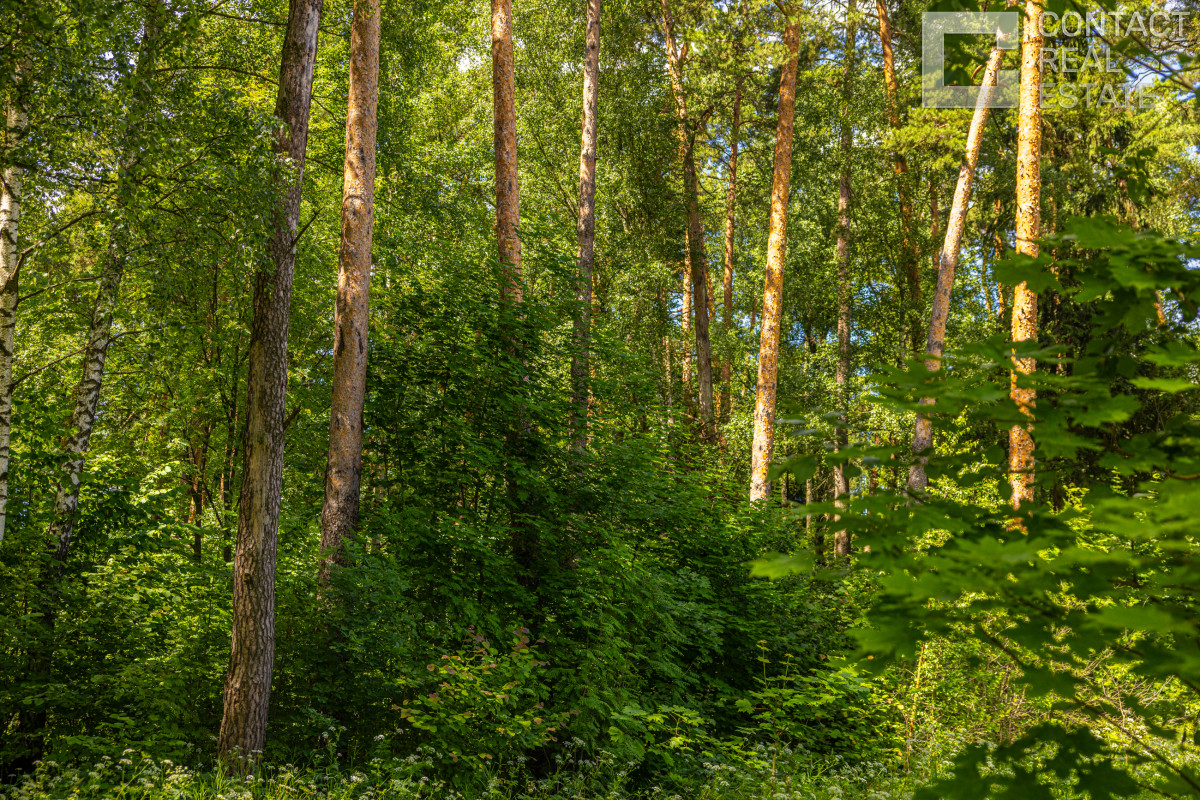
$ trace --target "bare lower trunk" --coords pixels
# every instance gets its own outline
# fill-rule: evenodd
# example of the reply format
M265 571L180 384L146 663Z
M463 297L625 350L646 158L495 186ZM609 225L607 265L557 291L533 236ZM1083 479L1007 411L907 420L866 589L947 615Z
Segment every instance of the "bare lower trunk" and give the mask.
M794 121L796 76L798 65L799 30L797 22L789 20L785 32L784 43L789 56L781 72L768 239L765 273L752 454L750 500L755 501L766 499L770 492L768 473L773 460L779 347L782 310L783 276L785 260Z
M731 386L731 371L734 352L733 343L733 292L732 288L733 272L738 151L740 131L743 80L739 77L735 90L732 118L726 211L723 281L723 322L727 345L721 371L722 392L721 397L721 408L722 418L727 420L731 414L732 391Z
M574 447L581 452L587 448L588 405L590 368L589 361L592 294L591 290L594 256L598 82L601 0L588 0L583 85L581 140L579 179L579 213L577 225L577 240L578 244L577 311L574 323L576 346L571 368L574 412Z
M1016 188L1016 252L1037 257L1040 231L1041 79L1041 55L1043 40L1041 35L1042 7L1041 0L1026 0L1021 55ZM1033 499L1034 477L1034 446L1030 426L1014 425L1010 431L1009 466L1013 508L1019 508L1022 502ZM1011 339L1015 343L1037 339L1037 295L1023 282L1015 287L1012 306ZM1019 376L1031 374L1037 367L1033 358L1013 358L1010 397L1025 414L1032 417L1036 399L1035 390L1018 385Z
M964 157L960 169L941 254L937 285L933 299L926 346L926 368L938 371L944 350L945 334L953 283L968 211L971 191L982 140L996 83L996 77L1004 51L997 45L991 50L968 134ZM924 454L932 445L932 422L926 415L917 415L912 450L921 458L910 467L909 488L915 492L924 492L929 482L924 467L927 459Z
M25 82L22 69L18 67L13 77L13 95L7 107L4 149L6 160L0 190L0 543L4 540L8 494L13 382L16 315L19 290L19 263L18 238L25 169L10 156L23 139L28 123L28 113L25 104Z
M333 564L345 564L343 541L353 536L358 525L362 463L362 425L367 368L371 266L376 160L377 114L381 13L380 0L356 0L351 36L351 43L338 288L335 311L329 451L325 479L325 495L321 518L321 561L319 579L327 583Z
M683 401L688 414L694 417L696 412L692 381L693 373L692 344L693 316L692 307L694 297L691 262L691 251L690 244L686 244L684 258L684 267L682 275L681 324L683 336L683 349L681 355L681 376Z
M852 283L849 244L850 228L852 126L849 118L854 64L855 26L854 22L855 2L850 0L847 6L847 24L842 91L843 113L841 140L841 167L839 179L836 256L837 260L837 306L838 359L835 370L835 382L836 400L840 418L835 438L835 447L839 452L848 445L849 403L849 379L851 356L850 328L851 322L851 297ZM850 489L844 464L839 463L834 469L834 488L836 501L843 508ZM839 528L834 535L834 553L840 557L848 556L850 551L850 536L848 531Z
M248 400L243 448L243 466L233 578L231 655L225 677L223 717L218 740L218 755L232 766L238 758L257 757L265 745L275 642L274 619L276 548L281 497L287 377L287 337L300 210L302 183L322 0L291 0L283 45L275 116L283 122L276 134L275 150L290 161L277 177L278 200L271 223L268 250L272 268L256 275L247 380Z

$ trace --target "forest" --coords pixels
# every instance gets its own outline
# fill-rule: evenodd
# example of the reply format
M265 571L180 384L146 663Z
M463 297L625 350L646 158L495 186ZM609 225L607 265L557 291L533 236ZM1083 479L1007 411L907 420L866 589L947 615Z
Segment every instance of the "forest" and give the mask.
M1200 798L1200 1L1188 0L673 0L0 0L0 800L286 800L650 800L1034 800Z

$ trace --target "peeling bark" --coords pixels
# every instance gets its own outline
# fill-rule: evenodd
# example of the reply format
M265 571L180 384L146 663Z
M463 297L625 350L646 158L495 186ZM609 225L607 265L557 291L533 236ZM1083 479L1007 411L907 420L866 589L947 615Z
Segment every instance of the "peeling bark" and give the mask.
M359 522L363 424L368 352L369 304L374 207L381 10L380 0L356 0L351 34L348 97L338 287L335 311L329 448L325 478L325 495L321 518L321 556L319 580L327 584L334 564L345 565L344 541L353 536Z
M755 501L766 499L771 491L768 474L774 455L775 418L782 301L794 125L795 94L799 39L798 23L789 19L784 36L784 44L789 56L781 72L766 265L765 272L752 454L750 500Z
M1041 0L1026 0L1022 39L1018 123L1016 195L1016 252L1036 258L1040 233L1041 77L1041 54L1043 42L1041 27L1043 8ZM1015 425L1010 429L1009 469L1013 508L1019 508L1022 502L1033 500L1034 478L1034 444L1031 434L1032 426ZM1023 282L1014 288L1012 307L1011 338L1014 343L1034 340L1038 337L1037 295ZM1032 419L1037 395L1033 389L1018 385L1019 377L1036 371L1035 358L1014 358L1010 384L1010 397L1024 413Z
M588 0L582 99L582 112L577 235L578 246L577 309L574 325L575 345L571 368L574 416L574 447L581 452L587 449L590 363L591 288L594 260L598 82L600 31L602 0Z
M219 756L232 767L239 758L258 758L265 744L275 642L274 615L276 550L282 485L287 377L287 337L301 202L301 194L322 0L291 0L283 44L275 115L280 121L275 143L275 150L290 161L277 177L278 200L267 245L272 268L256 275L248 363L246 423L243 447L243 465L233 577L231 654L225 678L223 716L217 745Z
M945 334L953 284L969 207L970 197L984 131L1003 53L999 46L994 46L989 56L969 130L964 157L961 164L940 257L939 273L933 301L926 345L925 367L931 371L939 370L945 343ZM910 468L908 487L915 492L924 492L929 484L924 467L928 460L924 454L932 445L933 432L930 417L918 414L915 425L913 451L920 458ZM921 403L931 404L933 400L926 398Z

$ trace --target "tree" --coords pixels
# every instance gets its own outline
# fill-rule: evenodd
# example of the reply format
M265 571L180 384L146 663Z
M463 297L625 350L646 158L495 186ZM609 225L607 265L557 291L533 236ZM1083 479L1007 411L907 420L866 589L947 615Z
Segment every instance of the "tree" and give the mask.
M519 190L514 86L515 74L511 0L491 0L491 27L494 128L496 224L501 272L501 299L507 305L520 303L522 296L521 242L519 236Z
M899 201L902 253L902 265L907 283L907 305L906 312L909 318L909 331L914 352L918 351L920 334L919 313L921 297L921 285L919 269L920 253L914 227L907 159L897 146L892 148L893 169ZM892 29L885 0L876 0L882 52L882 60L889 126L895 136L902 126L900 112L899 87L896 75L892 39Z
M19 283L19 255L18 240L25 167L12 155L23 139L28 124L27 89L22 69L18 68L13 80L5 116L4 154L5 159L0 190L0 542L4 540L8 492L13 389L13 363Z
M1026 0L1022 36L1018 123L1015 233L1017 254L1037 257L1040 232L1041 80L1043 36L1041 32L1043 9L1041 0ZM1022 502L1033 499L1034 479L1034 449L1030 426L1013 425L1009 432L1009 468L1013 508L1019 508ZM1011 339L1017 345L1037 338L1037 296L1024 281L1014 287L1012 306ZM1032 417L1036 399L1035 389L1021 385L1021 378L1035 371L1037 362L1032 357L1013 357L1010 397L1027 416Z
M297 240L313 78L323 0L291 0L282 49L275 115L279 120L274 149L286 162L277 175L278 202L271 223L268 244L270 267L258 271L255 281L247 382L248 401L243 449L243 466L233 578L231 651L225 682L223 716L217 744L219 756L232 766L237 758L255 758L263 749L266 737L275 641L274 616L276 552L282 485L287 385L287 341Z
M333 368L329 447L321 521L322 535L321 580L327 581L333 564L343 562L343 542L357 530L362 462L362 423L366 384L375 181L381 9L379 0L356 0L351 35L339 271L334 327Z
M723 418L730 416L732 399L731 372L733 357L733 271L738 149L740 132L743 77L739 76L735 89L732 116L726 209L723 284L723 323L728 344L722 366L722 393L721 406Z
M574 446L581 451L586 450L590 368L589 363L593 265L594 261L597 117L600 26L602 0L588 0L584 59L577 237L578 241L577 313L574 323L576 349L572 361L573 400L576 428Z
M687 205L687 252L692 292L691 302L695 325L696 357L701 438L708 442L716 439L713 394L712 366L707 289L707 258L699 205L699 180L696 169L695 154L696 139L702 124L689 116L683 80L683 65L687 52L687 46L679 47L675 33L675 21L666 0L661 0L664 41L666 46L668 71L675 100L679 130L685 201Z
M769 470L773 459L777 384L783 287L791 165L799 39L798 23L789 17L785 28L784 45L787 56L781 72L767 251L764 288L752 454L750 500L755 501L766 499L770 493Z
M938 278L933 300L927 340L925 365L931 372L940 369L940 360L944 352L945 334L952 288L963 236L975 172L990 106L996 87L996 77L1004 52L997 44L990 52L969 129L965 153L960 168L944 241L941 251ZM908 484L911 491L922 492L927 488L928 480L924 467L925 459L921 456L932 446L932 421L924 415L917 415L912 450L921 458L911 466Z
M836 229L837 291L837 332L838 354L835 372L835 387L839 419L835 440L835 448L840 451L848 445L849 379L851 363L851 304L852 282L850 255L851 153L853 135L851 122L856 26L854 0L849 0L846 12L846 32L842 86L842 127L840 145L840 166ZM849 483L844 462L839 461L834 468L834 493L840 504L849 493ZM849 532L839 529L834 535L834 549L837 556L848 556L850 549Z

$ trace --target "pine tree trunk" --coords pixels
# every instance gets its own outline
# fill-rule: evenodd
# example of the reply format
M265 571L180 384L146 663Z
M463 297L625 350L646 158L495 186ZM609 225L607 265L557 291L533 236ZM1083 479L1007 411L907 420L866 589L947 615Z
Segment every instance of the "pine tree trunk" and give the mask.
M598 82L600 31L602 0L588 0L583 85L578 217L577 228L578 254L577 309L574 327L576 351L573 355L571 371L573 388L574 426L574 445L577 451L586 451L588 436L588 410L590 367L591 288L594 258Z
M920 333L921 284L919 271L920 253L914 227L907 162L905 156L898 150L893 150L892 158L900 209L900 220L902 244L902 265L907 283L906 314L913 353L920 352ZM885 0L875 0L879 21L883 60L883 68L889 125L893 132L899 131L902 125L892 43L892 30Z
M24 69L19 64L13 75L12 95L7 106L4 148L5 162L0 190L0 543L5 535L8 490L13 389L13 367L17 305L19 293L19 257L18 241L24 174L24 167L13 161L12 153L20 145L28 125L28 111L26 106Z
M837 261L837 307L838 358L835 370L836 399L840 418L835 438L835 448L839 451L848 446L849 402L849 378L851 362L851 343L850 339L852 283L850 257L851 149L852 145L851 106L855 47L855 1L849 0L847 7L847 23L842 90L843 117L840 147L841 165L839 180L836 257ZM834 488L836 501L842 508L849 493L849 483L844 464L838 464L834 469ZM840 557L848 556L850 551L850 537L849 532L839 528L834 535L834 553Z
M941 254L937 284L933 300L927 339L925 366L932 371L940 370L940 361L944 351L945 335L953 283L968 211L972 186L997 75L1004 51L997 45L992 48L986 67L968 134L964 157L961 164ZM932 422L926 415L917 415L912 451L920 458L910 468L908 487L915 492L925 492L928 482L924 466L928 459L925 453L932 445ZM922 403L933 403L928 399L923 399Z
M335 309L329 451L325 479L325 495L321 518L321 547L320 582L327 583L334 564L345 564L344 541L354 535L359 519L363 424L368 352L369 308L375 182L381 10L380 0L356 0L351 34L348 97L338 289Z
M277 177L278 197L267 246L273 269L256 275L248 364L246 424L243 447L243 464L233 578L231 655L225 679L223 716L218 741L218 755L232 767L239 758L257 758L265 745L273 663L276 547L282 487L287 377L287 336L301 202L301 192L322 0L291 0L283 44L275 115L283 122L276 134L275 150L291 162Z
M721 371L722 392L721 397L722 420L728 420L731 414L732 391L731 386L731 371L734 354L733 341L733 270L738 151L740 131L743 79L739 77L735 90L732 118L726 211L723 283L723 321L727 347Z
M779 347L789 199L799 37L798 23L789 19L783 41L789 57L781 72L766 265L765 273L752 454L750 500L755 501L766 499L770 492L768 473L773 459Z
M1016 252L1033 257L1038 255L1038 239L1040 235L1041 75L1041 56L1043 40L1041 30L1043 9L1041 0L1026 0L1022 36L1016 184ZM1030 427L1015 425L1010 429L1009 468L1013 508L1019 508L1022 502L1033 500L1034 478L1034 445ZM1011 338L1014 344L1036 339L1038 335L1037 295L1023 282L1014 288L1012 307ZM1013 358L1010 397L1024 413L1032 417L1036 397L1034 389L1018 385L1019 377L1036 371L1036 361L1031 358Z

